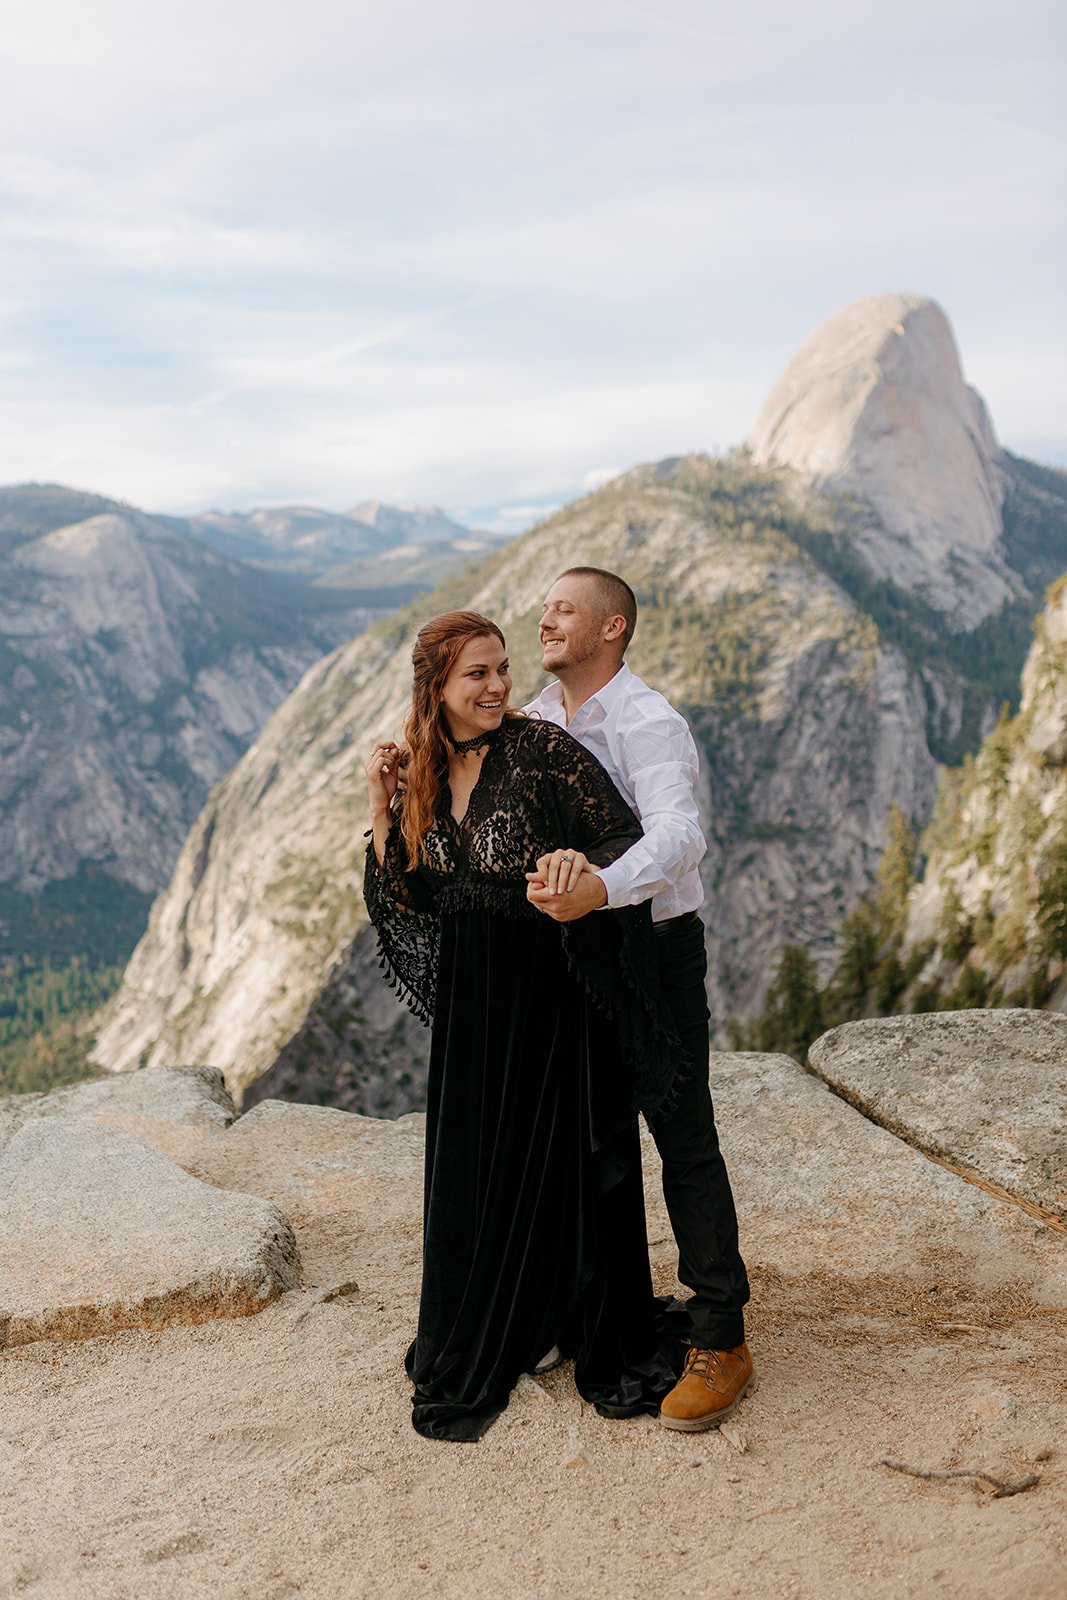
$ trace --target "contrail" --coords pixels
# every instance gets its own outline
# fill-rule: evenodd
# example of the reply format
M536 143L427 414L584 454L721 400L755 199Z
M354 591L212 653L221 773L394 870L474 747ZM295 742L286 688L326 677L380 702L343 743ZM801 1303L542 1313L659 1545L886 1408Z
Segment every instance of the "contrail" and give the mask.
M369 350L393 343L415 332L467 311L479 308L493 297L480 294L451 305L397 319L361 335L279 363L270 375L234 382L207 392L180 409L194 413L221 404L238 394L269 388L284 387Z

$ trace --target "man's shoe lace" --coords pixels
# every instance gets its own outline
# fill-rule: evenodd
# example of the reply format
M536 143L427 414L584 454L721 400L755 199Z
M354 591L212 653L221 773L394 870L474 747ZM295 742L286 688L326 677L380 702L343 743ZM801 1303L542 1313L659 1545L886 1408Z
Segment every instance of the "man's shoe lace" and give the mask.
M728 1381L728 1376L719 1352L709 1349L701 1349L691 1348L686 1356L683 1376L695 1375L704 1379L710 1386L714 1384L715 1376L721 1377L724 1383Z

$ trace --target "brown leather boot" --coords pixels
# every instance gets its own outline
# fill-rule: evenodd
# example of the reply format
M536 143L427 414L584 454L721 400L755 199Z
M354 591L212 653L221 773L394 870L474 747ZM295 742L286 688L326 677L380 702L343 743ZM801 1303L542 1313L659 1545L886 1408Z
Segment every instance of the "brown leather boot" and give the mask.
M753 1375L753 1364L746 1343L729 1350L711 1350L691 1349L686 1357L682 1378L663 1400L660 1411L660 1421L665 1427L686 1431L699 1431L719 1426L736 1408Z

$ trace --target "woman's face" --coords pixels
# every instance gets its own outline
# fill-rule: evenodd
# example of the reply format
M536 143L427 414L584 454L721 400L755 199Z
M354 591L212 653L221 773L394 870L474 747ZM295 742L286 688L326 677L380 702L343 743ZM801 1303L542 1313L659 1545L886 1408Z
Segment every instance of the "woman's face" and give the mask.
M454 663L441 689L447 727L454 740L460 742L499 728L503 719L511 689L511 678L505 648L494 635L468 640Z

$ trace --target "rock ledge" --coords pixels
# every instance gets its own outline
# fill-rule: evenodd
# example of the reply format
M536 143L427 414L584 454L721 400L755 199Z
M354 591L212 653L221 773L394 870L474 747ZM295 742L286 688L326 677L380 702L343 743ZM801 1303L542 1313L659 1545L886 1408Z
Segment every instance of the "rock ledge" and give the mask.
M12 1135L0 1157L0 1347L47 1339L84 1339L126 1328L157 1328L253 1314L297 1282L297 1249L292 1229L274 1205L257 1197L230 1193L197 1180L149 1144L106 1126L62 1116L30 1120Z
M827 1032L810 1047L809 1062L819 1077L867 1116L916 1147L967 1168L1017 1198L1067 1219L1067 1015L1018 1008L921 1014L851 1022Z

